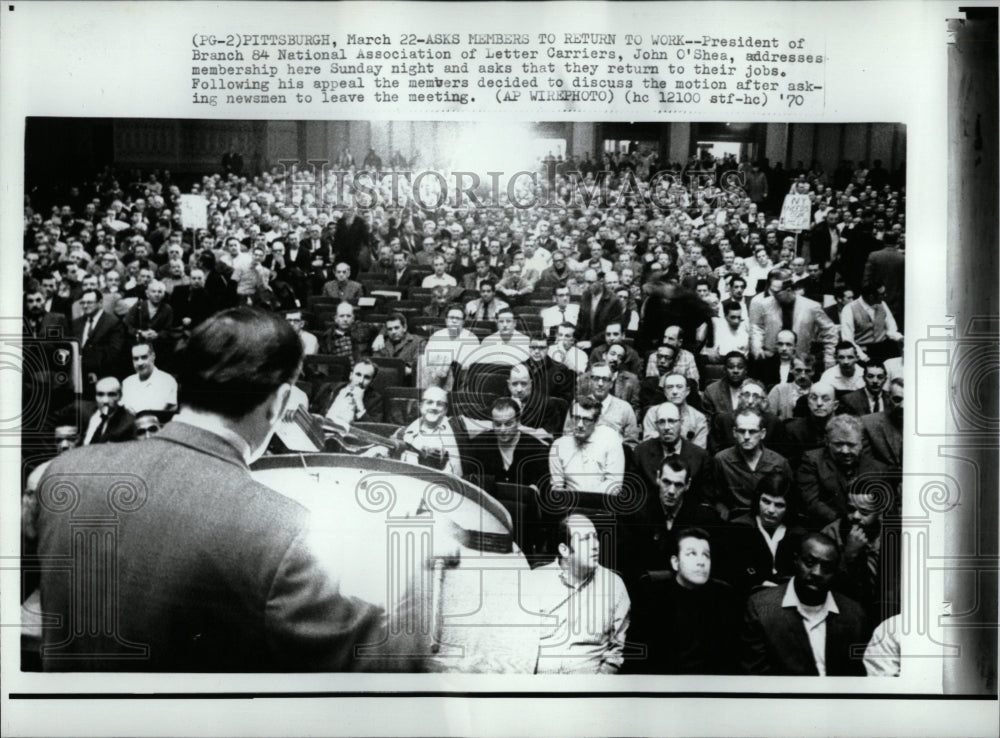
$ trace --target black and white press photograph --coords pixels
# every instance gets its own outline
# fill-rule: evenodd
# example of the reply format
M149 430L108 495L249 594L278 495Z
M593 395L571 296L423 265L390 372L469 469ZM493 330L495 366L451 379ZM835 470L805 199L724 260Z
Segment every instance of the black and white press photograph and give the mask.
M752 692L762 676L895 678L909 665L900 658L903 529L921 512L902 493L906 289L907 126L891 123L262 120L27 117L24 140L21 611L21 672L380 672L597 676L609 688L625 675L659 691L663 675L737 678L737 688Z

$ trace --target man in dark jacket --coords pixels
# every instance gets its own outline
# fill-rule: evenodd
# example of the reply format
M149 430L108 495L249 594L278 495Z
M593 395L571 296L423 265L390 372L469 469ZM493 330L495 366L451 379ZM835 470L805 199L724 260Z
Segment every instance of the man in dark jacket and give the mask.
M387 665L378 656L398 645L409 654L429 653L425 644L386 640L386 609L353 597L336 568L352 553L334 537L312 535L315 512L253 479L247 466L262 453L286 407L302 358L301 340L282 318L249 308L237 308L210 318L193 333L180 364L180 414L151 439L131 443L99 445L67 452L51 462L39 486L39 555L45 560L76 561L75 568L43 567L40 602L55 624L43 630L43 668L52 671L232 672L378 669ZM72 556L81 521L108 520L116 521L109 545L106 521L82 541L87 550ZM93 583L114 575L114 598L92 589ZM86 627L73 603L82 599L90 603ZM406 658L393 668L414 668ZM367 655L355 647L369 643Z
M605 289L602 274L593 269L587 269L584 275L586 290L582 298L575 334L578 349L589 349L591 345L601 340L608 323L620 320L623 307L617 297Z
M521 409L519 403L508 397L499 397L493 403L490 411L492 428L477 436L470 443L470 461L465 473L470 478L480 475L491 476L495 483L515 484L523 486L535 486L541 489L545 487L545 479L548 475L548 446L530 435L519 430L521 419Z
M793 676L865 676L862 654L871 632L861 607L851 599L831 591L831 585L837 572L840 558L835 542L822 533L811 533L802 539L795 565L795 574L787 585L768 588L751 596L746 610L742 640L742 670L749 674L767 674Z
M628 638L647 646L646 658L632 663L634 670L643 673L666 674L736 674L739 670L739 629L741 606L740 600L733 588L726 583L713 578L711 535L701 528L687 528L677 533L675 550L670 559L670 570L665 578L644 580L633 606L634 615Z

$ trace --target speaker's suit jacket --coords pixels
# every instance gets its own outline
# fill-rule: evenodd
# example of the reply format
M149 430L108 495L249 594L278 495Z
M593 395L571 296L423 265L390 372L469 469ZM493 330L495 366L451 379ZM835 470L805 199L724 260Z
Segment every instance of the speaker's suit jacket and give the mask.
M253 479L240 451L220 435L174 420L152 439L115 444L103 444L67 452L52 461L40 485L39 555L70 562L76 545L104 546L114 569L83 572L48 566L41 576L41 608L59 620L43 630L43 667L51 671L286 671L366 668L353 656L356 643L380 638L384 613L381 608L347 597L312 543L309 512L301 505ZM101 627L74 634L80 615L73 610L81 576L114 576L115 597L98 598L92 617L101 620ZM94 542L92 536L79 543L81 519L98 517L113 521ZM96 556L84 558L84 567L105 559ZM355 567L359 562L332 562Z

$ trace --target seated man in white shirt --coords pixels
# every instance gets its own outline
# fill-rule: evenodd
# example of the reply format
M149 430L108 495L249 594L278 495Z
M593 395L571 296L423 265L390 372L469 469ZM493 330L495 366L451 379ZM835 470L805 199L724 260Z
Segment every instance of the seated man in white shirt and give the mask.
M855 345L847 341L841 341L835 347L835 365L824 372L820 381L827 382L833 385L834 389L840 394L864 388L864 381L862 371L857 367L858 355Z
M529 337L515 329L516 319L514 314L510 308L504 308L497 313L497 322L498 330L483 339L480 347L469 354L465 362L466 366L476 363L482 363L501 364L515 366L523 363L530 358L529 349Z
M601 413L601 404L593 398L583 396L574 402L569 417L570 432L556 440L551 447L549 457L550 476L552 489L560 491L584 491L615 495L620 493L624 475L625 458L620 435L609 427L598 424Z
M462 305L454 304L447 308L445 320L446 327L433 333L425 344L418 371L420 387L438 386L451 389L454 379L453 367L464 367L468 362L469 357L480 347L479 339L470 331L464 329L465 309Z
M585 377L581 378L577 393L590 395L601 404L600 424L611 428L617 433L620 439L630 446L638 444L640 431L634 410L629 403L611 394L614 380L614 372L606 361L592 362ZM571 410L563 427L563 432L567 434L573 431L574 423Z
M534 570L522 580L521 603L524 609L545 617L545 627L540 637L536 673L616 674L624 661L624 649L630 614L630 600L623 581L616 573L599 565L600 541L594 524L583 514L571 514L559 521L554 539L557 556L555 561Z
M556 342L548 350L548 356L554 360L566 366L577 374L581 374L586 371L589 359L586 354L581 350L575 347L575 326L568 322L559 325L557 329Z
M435 256L432 263L433 273L425 277L422 281L421 288L432 288L441 286L448 287L456 287L457 283L456 279L445 271L447 266L443 256Z
M722 363L724 357L732 351L742 353L746 358L749 354L749 332L746 323L743 318L743 306L738 302L731 300L727 300L722 303L723 318L713 318L713 345L705 347L702 352L712 364Z
M556 288L554 294L555 304L540 311L544 331L549 335L551 331L564 323L568 323L575 328L579 313L579 304L570 304L570 292L568 287L562 286Z
M126 377L122 384L122 395L121 404L133 414L143 410L166 411L177 411L177 382L174 377L155 366L155 353L151 345L143 342L133 346L131 350L132 362L137 374Z
M468 434L460 418L447 418L448 393L439 387L429 387L423 391L420 406L420 417L396 434L410 448L402 453L401 460L440 469L459 477L463 476L463 457L469 458L469 443Z

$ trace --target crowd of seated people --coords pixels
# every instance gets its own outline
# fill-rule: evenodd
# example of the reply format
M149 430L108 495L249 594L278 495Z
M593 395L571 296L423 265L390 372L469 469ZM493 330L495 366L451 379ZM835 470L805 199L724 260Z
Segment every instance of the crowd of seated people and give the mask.
M404 196L399 203L328 202L316 176L291 168L253 176L207 175L182 189L207 198L207 228L183 228L179 215L181 188L162 174L119 178L109 169L90 182L31 194L24 227L24 337L37 343L38 359L25 374L25 398L46 391L42 442L24 444L26 474L66 448L152 437L177 409L176 346L205 319L228 306L249 305L282 314L301 336L306 356L293 404L348 432L355 427L385 438L368 452L428 465L473 481L510 507L517 543L555 591L594 591L615 602L607 630L577 644L584 655L606 647L616 654L586 661L600 671L692 673L865 674L865 665L846 654L899 609L898 521L901 509L905 190L862 164L831 178L818 165L774 181L811 199L813 228L795 235L778 229L780 198L768 194L757 163L703 160L706 171L736 171L747 185L741 197L703 180L664 203L627 194L638 173L640 192L648 192L654 160L606 161L607 202L578 203L568 195L574 170L593 181L599 166L588 159L542 165L558 206L443 204L431 210ZM58 339L79 350L83 392L76 394L60 372ZM612 578L591 589L594 571ZM800 620L810 638L789 633ZM271 450L288 450L278 433Z

